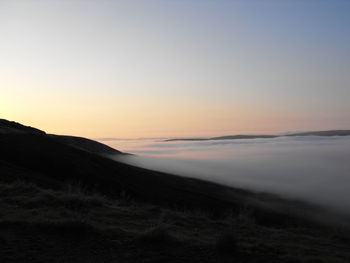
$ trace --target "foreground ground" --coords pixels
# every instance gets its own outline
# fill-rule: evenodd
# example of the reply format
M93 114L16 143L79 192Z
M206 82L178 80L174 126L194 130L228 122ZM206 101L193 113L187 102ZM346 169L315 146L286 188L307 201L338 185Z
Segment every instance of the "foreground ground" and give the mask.
M334 227L306 227L300 226L268 227L257 224L254 219L247 210L242 210L240 214L215 218L203 211L185 211L161 208L157 206L135 203L127 196L117 200L111 200L99 195L86 193L80 187L68 186L62 191L42 189L30 183L19 181L10 184L4 183L0 184L0 262L272 262L328 262L350 262L350 239L347 233Z

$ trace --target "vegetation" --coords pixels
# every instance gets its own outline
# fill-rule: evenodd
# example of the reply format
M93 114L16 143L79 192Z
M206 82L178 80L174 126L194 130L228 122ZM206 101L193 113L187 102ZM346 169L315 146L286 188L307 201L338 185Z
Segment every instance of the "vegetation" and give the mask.
M252 218L252 214L244 210L238 215L231 214L223 217L214 218L207 212L163 208L154 205L137 203L128 199L109 199L96 193L90 193L78 186L67 185L61 190L45 189L26 181L18 181L11 183L0 183L0 245L1 249L0 262L168 262L336 262L349 262L350 256L348 249L350 238L345 231L340 232L328 227L319 228L306 226L290 227L271 227L260 225Z

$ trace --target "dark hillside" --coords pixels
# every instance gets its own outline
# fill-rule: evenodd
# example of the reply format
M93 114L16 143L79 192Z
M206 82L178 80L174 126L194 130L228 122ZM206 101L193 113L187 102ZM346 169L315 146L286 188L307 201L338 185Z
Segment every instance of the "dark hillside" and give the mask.
M275 262L348 262L349 256L346 248L350 240L342 220L319 208L297 201L286 200L269 194L260 194L184 177L177 176L136 167L107 158L105 154L123 154L118 151L93 141L78 137L49 135L37 129L2 120L0 139L0 262L230 262ZM324 257L328 261L318 261ZM324 225L325 218L329 225Z
M125 154L104 144L86 138L73 136L53 135L49 135L57 141L74 147L95 154L101 154L99 155L107 154L111 154L109 155L116 154Z
M83 188L68 185L60 191L41 188L25 181L17 181L10 184L0 183L0 263L30 262L58 262L74 263L99 262L113 263L118 262L137 263L141 262L202 263L216 262L265 263L348 263L350 258L350 237L343 229L299 226L272 227L259 224L249 210L243 210L237 215L229 214L225 217L213 218L203 210L189 210L167 209L155 205L136 203L125 198L109 199L98 194L86 192Z
M67 183L79 184L89 189L96 191L113 198L126 194L137 200L173 207L191 207L209 210L221 214L228 210L237 212L243 207L250 206L258 218L268 223L277 224L282 224L286 221L290 221L291 210L294 218L299 213L293 210L299 210L300 203L284 200L265 194L256 194L244 190L231 188L199 180L167 174L136 167L106 158L95 152L111 153L121 153L99 143L84 138L50 135L41 132L37 133L28 132L8 132L0 135L0 163L3 175L1 180L8 182L20 179L25 179L42 186L54 189L58 189ZM276 209L274 208L287 205L288 209ZM265 220L273 215L274 220Z
M6 133L0 135L0 158L3 174L2 180L11 181L18 179L26 179L43 186L57 189L67 182L78 183L112 197L127 193L137 199L160 203L165 205L207 207L217 210L228 207L238 202L232 198L228 199L224 193L224 187L194 179L184 178L140 168L117 162L76 146L75 137L64 137L48 135L41 133ZM238 193L237 197L243 196L247 193L243 191ZM82 140L78 138L78 144Z
M132 166L106 158L95 152L104 153L115 153L120 154L120 152L96 142L86 139L77 137L49 135L42 132L36 133L28 132L8 132L0 135L0 167L3 175L0 180L8 182L24 179L44 187L59 189L67 183L78 184L88 189L99 192L112 198L127 194L133 199L154 204L173 207L183 207L204 209L211 211L215 214L224 214L228 211L237 213L244 207L250 207L258 220L267 224L283 224L294 220L305 221L305 209L311 215L320 209L299 202L289 201L267 194L253 193L245 190L228 187L191 178L181 177Z
M29 126L25 126L19 123L13 121L9 121L4 119L0 119L0 134L9 133L22 133L41 134L45 134L45 132L35 128Z

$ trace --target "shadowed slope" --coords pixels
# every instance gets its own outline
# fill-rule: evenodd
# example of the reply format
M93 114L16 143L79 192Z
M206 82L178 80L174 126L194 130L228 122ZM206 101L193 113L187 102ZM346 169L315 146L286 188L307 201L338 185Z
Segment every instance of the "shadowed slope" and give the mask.
M151 202L184 206L202 206L215 208L226 207L231 204L223 196L221 186L192 179L179 177L136 167L108 159L95 153L120 153L108 147L83 138L54 136L43 133L9 132L0 135L0 163L3 173L2 180L11 181L24 178L46 187L57 188L68 182L75 182L110 196L117 196L126 192L134 198ZM99 149L93 148L91 151L91 145L98 145ZM102 152L101 149L108 149Z
M45 134L45 132L35 128L29 126L25 126L21 124L16 122L10 121L4 119L0 119L0 134L15 133L21 133L40 134Z
M171 262L175 263L194 262L243 262L250 263L263 262L276 263L335 262L342 263L349 262L349 237L347 231L335 231L306 219L307 215L322 216L320 210L302 203L284 200L268 194L258 194L189 178L180 177L127 165L104 157L110 149L83 138L50 135L40 132L23 132L20 125L15 132L0 133L0 262Z
M174 207L189 207L209 210L215 213L222 213L228 210L237 214L243 207L250 207L258 220L267 224L284 224L292 218L297 218L302 221L306 211L317 214L318 209L298 202L288 201L266 194L260 194L185 177L181 177L132 166L127 164L112 160L95 153L115 152L107 147L86 139L73 137L65 137L50 135L43 133L9 132L0 135L0 168L3 172L0 180L9 182L18 179L25 179L45 187L57 189L69 182L78 184L111 197L116 197L127 194L135 200ZM98 149L90 146L98 145Z
M72 136L54 135L49 135L57 141L61 142L61 143L69 145L79 149L87 151L91 153L98 154L125 154L121 152L104 144L85 138L81 137Z
M267 227L256 224L254 217L246 209L236 216L231 214L220 218L213 218L203 211L170 209L132 202L122 198L108 199L95 193L90 193L79 187L69 187L59 190L44 189L24 181L19 181L9 184L0 182L0 263L29 262L71 263L104 262L109 263L122 262L133 263L148 262L191 263L234 262L257 263L284 263L288 262L299 263L344 263L349 262L350 254L348 247L350 243L349 235L343 231L336 231L332 229L313 229L305 227L292 228L288 227L282 228Z

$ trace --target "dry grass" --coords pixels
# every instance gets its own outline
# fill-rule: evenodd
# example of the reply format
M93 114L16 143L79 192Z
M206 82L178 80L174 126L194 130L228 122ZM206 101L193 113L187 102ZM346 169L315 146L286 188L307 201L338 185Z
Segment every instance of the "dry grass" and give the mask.
M243 209L238 215L233 213L223 218L212 218L209 213L200 210L194 211L165 209L158 206L139 204L125 200L110 200L95 193L90 193L77 185L69 186L60 191L43 189L22 180L11 184L0 183L0 244L9 251L17 247L29 253L35 244L40 247L44 247L47 241L55 248L56 253L64 253L68 249L72 255L87 255L80 260L67 258L65 262L83 262L89 259L94 250L102 251L94 261L117 262L146 262L146 257L156 262L218 262L223 258L247 262L261 262L256 260L262 258L267 262L306 262L313 263L322 262L342 263L349 262L350 256L348 249L350 240L345 233L332 232L325 229L299 228L292 227L276 228L259 225L251 211ZM66 247L65 243L73 244L78 242L83 247L88 247L87 251L72 247ZM49 250L40 250L50 261L57 262ZM20 256L15 253L7 252L15 259Z

